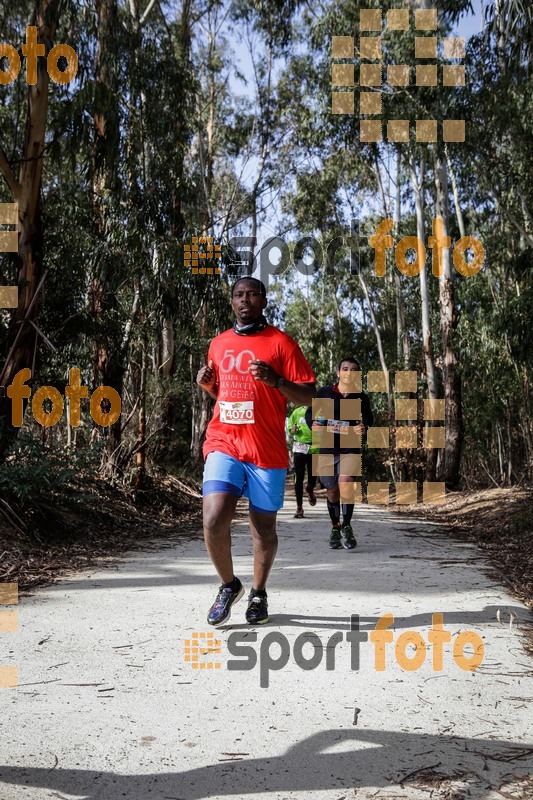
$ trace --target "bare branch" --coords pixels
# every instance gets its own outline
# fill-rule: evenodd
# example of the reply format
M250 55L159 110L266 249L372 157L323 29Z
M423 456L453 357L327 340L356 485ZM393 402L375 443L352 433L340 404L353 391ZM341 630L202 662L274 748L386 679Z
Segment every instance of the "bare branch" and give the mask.
M14 199L18 201L20 197L21 187L18 181L17 181L5 154L4 150L0 147L0 170L4 178L12 193Z
M156 4L157 0L150 0L150 1L140 20L139 25L142 26L145 22L153 7Z

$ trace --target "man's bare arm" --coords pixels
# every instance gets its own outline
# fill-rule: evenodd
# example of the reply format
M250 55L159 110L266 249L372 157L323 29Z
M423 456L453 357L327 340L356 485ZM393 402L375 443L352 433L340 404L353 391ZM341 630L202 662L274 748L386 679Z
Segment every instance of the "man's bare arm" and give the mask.
M299 406L301 405L310 406L314 397L316 396L316 383L297 383L284 379L283 385L279 387L279 391L291 401Z
M277 374L273 368L268 363L261 360L250 360L249 371L255 380L261 382L270 387L276 388L290 400L298 405L311 405L313 399L316 395L316 383L297 383L289 380ZM282 377L283 381L282 385L277 387L278 378Z
M205 391L210 394L211 397L216 400L217 398L216 387L217 389L216 380L216 374L214 369L212 360L210 360L207 366L202 367L197 374L197 384Z

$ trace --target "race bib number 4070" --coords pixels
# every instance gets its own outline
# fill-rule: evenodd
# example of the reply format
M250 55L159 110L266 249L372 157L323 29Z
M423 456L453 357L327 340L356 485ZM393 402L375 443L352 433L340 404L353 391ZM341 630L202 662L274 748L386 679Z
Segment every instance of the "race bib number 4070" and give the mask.
M254 414L254 401L249 401L235 402L219 401L220 415L220 421L229 424L251 424L255 423Z

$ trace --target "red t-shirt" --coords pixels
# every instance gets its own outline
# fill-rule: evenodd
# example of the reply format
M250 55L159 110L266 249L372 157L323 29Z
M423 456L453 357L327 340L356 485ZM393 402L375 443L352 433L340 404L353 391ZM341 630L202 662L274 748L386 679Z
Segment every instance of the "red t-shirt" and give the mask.
M270 325L262 331L251 335L238 335L231 328L212 340L207 359L213 361L218 387L218 392L213 417L208 426L203 450L204 458L212 451L219 451L227 454L242 462L250 462L261 468L288 468L288 454L285 437L285 423L287 399L280 391L254 379L248 369L250 361L258 359L270 365L278 375L297 383L315 383L315 376L296 341L276 327Z

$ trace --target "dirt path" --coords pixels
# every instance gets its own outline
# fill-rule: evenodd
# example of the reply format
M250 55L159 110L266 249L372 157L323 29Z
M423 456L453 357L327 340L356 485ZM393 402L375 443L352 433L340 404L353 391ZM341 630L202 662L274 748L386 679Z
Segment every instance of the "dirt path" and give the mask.
M324 500L302 520L294 520L291 500L280 515L280 549L269 587L271 624L255 630L244 622L245 602L236 605L229 627L212 632L204 619L218 586L200 540L190 539L164 550L129 552L116 566L76 574L54 586L38 589L19 604L19 633L2 633L3 663L19 665L19 688L0 690L4 725L0 745L0 796L9 800L57 798L103 800L182 800L260 798L312 800L427 798L434 800L490 800L532 797L533 738L531 729L532 671L521 642L530 612L485 574L485 559L474 546L444 537L437 525L365 506L357 510L355 528L359 544L355 552L328 550ZM394 614L393 642L384 644L385 670L375 670L376 645L370 640L356 644L347 640L352 615L359 615L360 639L386 614ZM443 671L433 670L434 648L428 644L424 662L415 672L402 669L396 658L422 659L433 617L439 611L452 641L443 647ZM251 541L245 524L235 526L236 574L250 587ZM477 647L482 662L473 672L459 668L461 633L467 631ZM194 631L200 646L217 646L202 634L213 633L221 652L199 653L197 670L185 658L185 640L194 643ZM395 647L406 630L418 633L417 646ZM467 643L463 654L469 659L473 649Z

